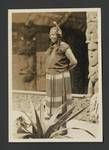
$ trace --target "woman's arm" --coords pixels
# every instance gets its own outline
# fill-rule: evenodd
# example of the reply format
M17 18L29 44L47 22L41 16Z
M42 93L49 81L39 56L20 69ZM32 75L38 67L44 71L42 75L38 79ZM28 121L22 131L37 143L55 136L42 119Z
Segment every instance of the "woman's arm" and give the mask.
M68 48L65 53L66 57L68 58L70 62L69 66L69 70L73 68L77 65L77 60L74 55L71 49L69 48Z

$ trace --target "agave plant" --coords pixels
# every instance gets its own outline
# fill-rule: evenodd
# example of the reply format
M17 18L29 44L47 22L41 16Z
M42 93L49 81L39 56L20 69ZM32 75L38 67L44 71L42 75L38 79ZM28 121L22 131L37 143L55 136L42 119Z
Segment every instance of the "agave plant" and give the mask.
M61 134L60 133L65 130L68 130L67 127L61 129L62 125L66 123L74 118L81 113L86 109L89 107L87 106L83 108L79 111L74 114L73 115L73 111L75 107L76 106L71 106L65 113L60 116L62 117L57 118L58 114L61 112L62 108L63 107L67 104L66 103L59 107L56 111L51 117L50 119L46 121L44 117L44 116L39 113L38 112L38 106L37 109L31 101L30 102L30 103L32 111L32 115L34 116L34 120L25 112L23 110L23 113L27 116L31 123L30 125L24 123L22 123L26 121L24 121L20 122L20 127L25 134L23 137L24 138L53 138L61 136ZM72 129L76 129L83 130L88 133L92 136L95 137L92 133L86 130L79 128L70 128ZM27 128L27 126L31 126L32 127L32 131L30 132ZM22 120L24 120L23 118Z

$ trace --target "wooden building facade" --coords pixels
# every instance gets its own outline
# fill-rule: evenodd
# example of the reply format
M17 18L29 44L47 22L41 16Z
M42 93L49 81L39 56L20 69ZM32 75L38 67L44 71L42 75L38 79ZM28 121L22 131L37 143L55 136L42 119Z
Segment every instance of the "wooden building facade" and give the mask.
M26 13L17 14L13 14L13 26L12 24L13 30L13 74L13 89L16 90L41 91L45 92L46 91L45 70L45 52L49 46L49 30L52 26L52 23L55 19L60 26L63 32L63 40L67 42L71 47L78 61L78 65L75 69L71 71L71 75L72 93L84 94L87 93L88 87L88 69L89 65L88 50L88 46L86 42L87 41L86 37L87 21L87 16L86 12L73 12L69 13L67 12L65 13L58 12L54 13L34 13L30 14ZM32 37L34 41L35 45L35 52L32 56L28 56L24 54L19 56L19 41L23 34L21 36L21 30L25 30L24 27L24 23L27 17L30 16L29 18L33 21L34 28L35 28L34 32L35 32L34 36ZM34 65L33 73L35 71L33 79L27 82L24 81L24 74L20 73L23 67L24 68L28 66L29 65L33 68ZM22 48L26 45L21 44Z

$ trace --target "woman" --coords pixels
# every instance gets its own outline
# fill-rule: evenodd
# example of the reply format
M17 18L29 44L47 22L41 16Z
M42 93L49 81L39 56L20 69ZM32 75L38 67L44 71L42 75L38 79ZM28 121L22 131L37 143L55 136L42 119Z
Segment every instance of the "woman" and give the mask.
M77 65L77 61L69 45L61 40L62 38L62 32L58 25L57 25L55 21L55 26L50 29L49 37L51 41L51 44L46 53L46 90L47 94L46 105L47 111L46 115L46 119L49 119L52 115L54 111L56 111L57 108L63 104L66 103L68 104L71 100L71 86L70 75L69 70L73 68ZM67 107L66 104L64 108L62 108L61 114L65 113L67 111ZM66 126L64 123L64 127Z

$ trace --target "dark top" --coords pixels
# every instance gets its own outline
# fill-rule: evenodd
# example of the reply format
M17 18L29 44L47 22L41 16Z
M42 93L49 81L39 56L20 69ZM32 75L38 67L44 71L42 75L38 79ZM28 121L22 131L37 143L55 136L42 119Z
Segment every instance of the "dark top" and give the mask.
M51 74L55 74L63 72L68 70L69 65L70 61L67 57L66 54L65 55L67 49L70 48L68 44L64 42L60 42L59 44L54 44L54 45L49 47L46 53L46 73Z

